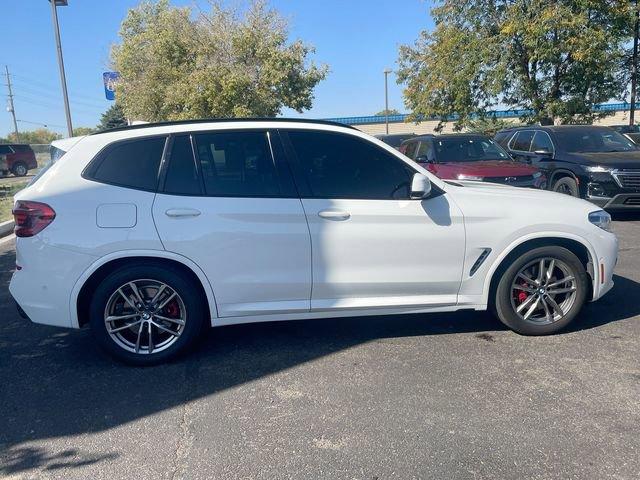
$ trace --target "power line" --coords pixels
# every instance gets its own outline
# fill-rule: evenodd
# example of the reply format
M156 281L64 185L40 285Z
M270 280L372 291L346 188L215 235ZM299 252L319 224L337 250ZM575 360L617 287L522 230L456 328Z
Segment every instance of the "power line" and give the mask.
M53 127L62 128L66 128L66 126L48 123L48 124L43 123L39 122L35 122L31 121L23 120L18 119L17 122L38 125L46 127L44 128Z
M31 82L26 82L22 79L19 83L14 82L14 86L22 90L41 95L45 94L47 95L51 95L52 88L43 86L36 85L32 85ZM82 100L76 100L70 103L90 103L102 106L98 100L96 100L96 97L85 95L81 95L74 92L70 91L73 97L79 98ZM14 77L17 75L13 75Z

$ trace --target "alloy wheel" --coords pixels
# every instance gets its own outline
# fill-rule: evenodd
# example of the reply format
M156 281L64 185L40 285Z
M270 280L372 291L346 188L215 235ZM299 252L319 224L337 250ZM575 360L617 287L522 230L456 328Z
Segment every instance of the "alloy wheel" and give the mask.
M538 325L550 324L561 320L570 310L574 304L577 296L577 281L570 267L564 262L558 259L550 257L545 257L531 261L519 270L514 279L511 286L511 303L514 310L521 319Z
M184 302L178 293L168 285L160 281L149 279L140 279L125 283L114 291L107 302L104 313L104 319L107 332L116 344L128 351L137 354L150 354L164 350L172 346L183 333L186 322L186 310Z

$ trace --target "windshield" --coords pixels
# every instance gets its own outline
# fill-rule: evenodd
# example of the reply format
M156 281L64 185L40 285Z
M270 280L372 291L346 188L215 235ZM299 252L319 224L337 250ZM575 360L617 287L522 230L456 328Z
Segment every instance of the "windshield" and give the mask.
M461 137L457 138L441 138L433 140L436 161L441 162L468 162L492 160L511 160L510 156L500 146L489 139L484 137Z
M573 129L571 130L559 130L555 132L558 141L558 145L565 151L571 153L619 152L637 150L636 145L627 138L619 133L611 129Z

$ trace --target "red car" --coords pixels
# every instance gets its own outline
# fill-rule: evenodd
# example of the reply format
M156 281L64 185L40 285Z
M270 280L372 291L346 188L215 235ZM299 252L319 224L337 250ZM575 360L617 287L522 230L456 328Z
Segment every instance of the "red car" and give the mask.
M505 184L516 186L542 189L546 188L546 176L535 167L517 162L501 147L488 137L476 134L448 134L446 135L425 135L412 138L403 142L399 150L410 158L417 162L442 179L459 180L471 180Z
M6 160L6 166L2 161L2 174L6 176L10 170L15 176L27 176L28 170L37 168L37 162L35 154L30 145L26 144L0 144L0 157L5 158Z

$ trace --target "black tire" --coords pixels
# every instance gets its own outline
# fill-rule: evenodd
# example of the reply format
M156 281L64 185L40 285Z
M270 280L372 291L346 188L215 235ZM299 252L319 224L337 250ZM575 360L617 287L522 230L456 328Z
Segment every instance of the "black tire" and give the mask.
M129 365L148 366L170 361L189 350L199 338L208 317L206 313L206 303L202 297L200 288L186 275L180 269L151 263L135 263L135 264L119 268L108 275L96 288L90 303L89 322L92 333L100 347L114 358ZM140 280L163 283L176 293L184 309L184 325L175 327L182 330L176 339L163 350L155 351L151 347L139 353L129 351L108 332L105 320L107 305L122 285ZM169 339L176 335L167 335L157 329L153 330L159 335L165 335ZM124 333L135 335L135 330L125 329ZM143 320L139 315L131 321ZM148 329L153 328L147 323ZM140 332L144 327L140 326Z
M527 335L545 335L552 334L563 329L577 316L585 302L589 289L589 278L584 266L577 256L565 248L557 246L546 246L537 248L522 254L514 260L502 275L496 288L493 309L499 320L511 329L520 334ZM536 293L524 293L528 298L521 300L513 295L520 288L514 284L519 272L529 264L535 269L535 262L544 259L554 259L554 264L559 265L569 271L568 275L574 276L571 287L575 286L575 296L571 302L568 298L571 293L561 294L552 299L563 306L562 298L566 298L567 309L562 316L551 308L552 318L557 314L559 318L551 320L551 323L544 323L544 319L538 321L522 319L529 309L529 305L534 306L536 295L548 299L549 294L541 295L538 287L529 286L525 281L521 285L533 289ZM528 295L534 296L533 300L522 310L524 314L518 314L517 309L522 304L529 300ZM546 265L551 266L550 260ZM549 284L553 285L553 278ZM550 303L543 302L550 307ZM540 310L544 306L540 303Z
M20 177L22 176L26 176L28 172L28 168L26 164L23 162L15 162L12 168L12 173L16 176Z
M566 194L577 198L580 196L579 191L578 185L576 181L573 177L562 177L554 182L552 189L555 192Z

